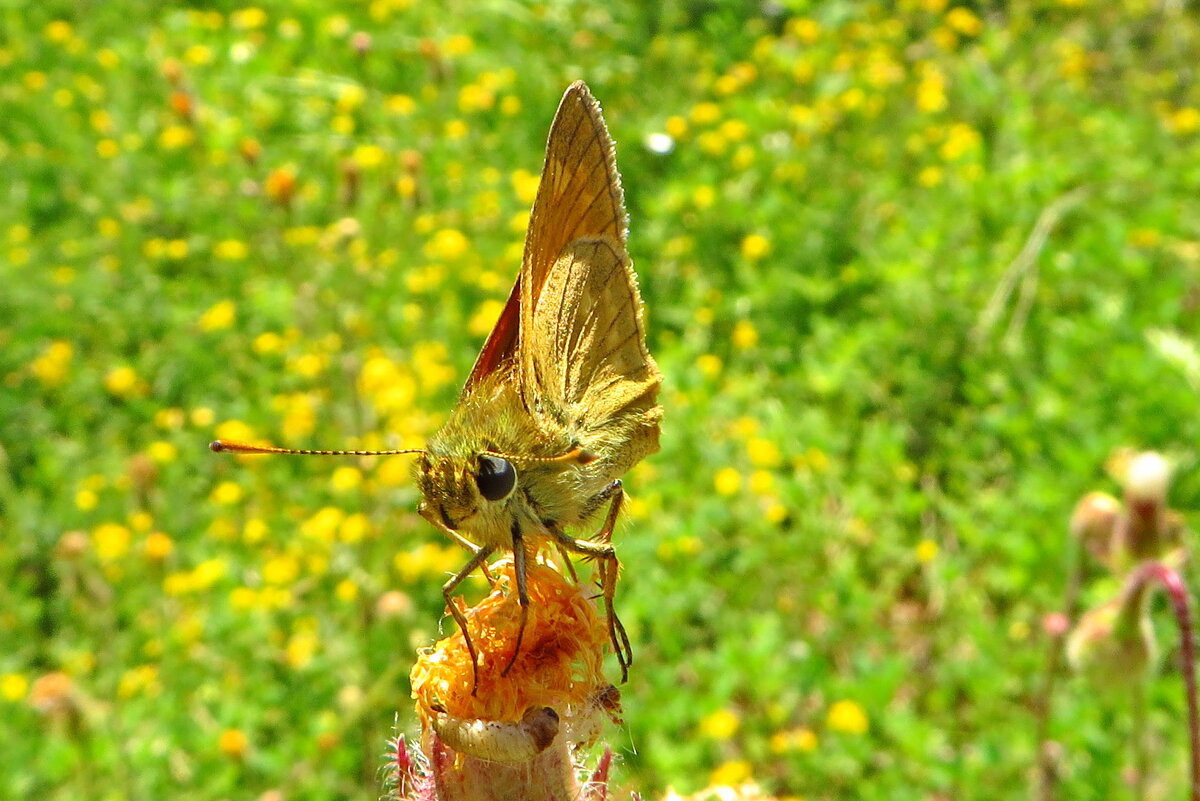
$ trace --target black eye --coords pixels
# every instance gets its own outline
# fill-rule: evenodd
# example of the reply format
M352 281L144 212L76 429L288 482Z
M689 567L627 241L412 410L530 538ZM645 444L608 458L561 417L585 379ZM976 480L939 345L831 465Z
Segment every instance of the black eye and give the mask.
M492 501L498 501L508 496L512 491L516 482L516 471L512 464L506 459L483 454L479 458L479 468L475 475L475 480L479 490L485 499Z

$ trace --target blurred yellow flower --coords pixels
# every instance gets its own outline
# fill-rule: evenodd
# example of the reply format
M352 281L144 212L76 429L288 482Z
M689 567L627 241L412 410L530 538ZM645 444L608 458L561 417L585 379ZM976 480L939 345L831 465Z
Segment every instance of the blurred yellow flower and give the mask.
M731 467L725 467L717 472L714 479L714 486L718 494L725 496L731 496L735 494L740 490L742 482L741 474L735 469Z
M43 34L48 41L61 44L71 38L73 32L72 27L68 22L60 20L56 20L47 24L43 30Z
M227 757L233 759L241 759L245 756L248 749L248 740L245 734L237 729L226 729L220 734L217 745L220 752Z
M248 610L253 608L258 605L259 600L259 596L254 589L242 586L232 590L229 597L231 606L235 609L242 610Z
M187 256L190 247L185 239L173 239L166 242L164 248L164 252L167 257L174 260L182 259Z
M751 322L747 320L740 320L735 325L731 335L732 344L739 349L748 349L757 345L759 339L757 331Z
M396 95L390 95L385 101L385 108L390 113L398 115L406 116L412 113L416 107L414 100L409 95L398 94Z
M191 145L195 139L195 135L193 129L188 126L175 124L169 126L162 131L159 136L159 143L164 149L171 150L177 149Z
M702 102L693 107L690 113L691 121L698 125L710 124L716 122L721 116L720 108L718 104L711 102Z
M458 34L450 37L443 43L443 52L449 56L454 56L463 55L470 52L474 48L474 43L470 36L462 34Z
M714 711L700 720L699 729L702 736L717 740L728 740L739 730L741 720L738 714L727 707Z
M469 132L469 128L466 122L462 120L455 119L446 123L444 130L446 138L452 140L465 138Z
M172 443L162 440L157 440L149 445L146 452L151 460L159 464L166 464L174 461L177 457L178 452L176 447Z
M362 473L358 468L351 466L340 466L334 470L331 476L330 483L332 490L336 493L345 493L359 488L362 484Z
M540 176L523 169L518 169L512 174L511 181L516 195L519 202L526 205L531 205L534 201L540 180Z
M783 753L791 751L808 752L815 750L818 744L817 735L810 729L802 727L777 732L770 738L770 747L773 753Z
M458 259L469 251L470 244L466 236L456 229L448 228L437 231L425 245L423 250L426 256L432 259L451 261Z
M144 545L144 553L147 558L153 561L163 561L171 554L174 548L173 542L169 536L160 531L156 531L149 534Z
M946 14L945 21L948 27L960 34L973 37L978 35L982 29L982 21L966 7L955 7Z
M720 358L712 354L703 354L696 359L696 364L703 375L707 378L713 378L720 374L723 364Z
M402 581L406 584L412 583L425 576L437 576L452 573L462 566L463 551L459 548L431 543L424 543L411 550L397 552L393 559L393 564Z
M921 112L934 113L944 110L948 104L946 93L946 79L938 68L929 64L924 64L919 68L920 78L916 90L916 105Z
M917 560L921 563L928 563L933 561L937 556L939 552L939 547L937 543L930 539L923 539L917 545L915 551Z
M828 711L826 723L831 730L836 732L859 735L866 733L869 727L869 722L866 714L862 706L852 700L841 700L834 703Z
M36 71L29 71L23 77L23 82L27 89L34 92L39 91L45 87L47 83L47 77L44 72Z
M499 106L501 113L507 116L514 116L520 112L522 108L521 99L513 95L506 95L501 100Z
M1185 135L1194 133L1200 130L1200 110L1193 107L1183 107L1170 114L1169 119L1169 127L1172 132L1179 135Z
M226 329L234 324L236 316L236 304L231 300L222 300L212 306L201 315L198 326L204 331L209 332Z
M252 442L256 439L256 435L254 431L250 426L243 422L238 420L227 420L218 425L214 430L216 438L242 442ZM194 420L198 425L202 424Z
M97 142L96 149L97 155L104 159L110 159L119 154L120 148L117 142L111 139L102 139Z
M319 644L315 634L308 631L301 631L292 635L288 642L286 649L286 658L289 665L294 668L301 669L310 664L316 653Z
M334 591L334 595L339 601L348 602L355 600L358 596L359 589L357 584L352 579L344 579L337 584Z
M769 254L771 250L771 241L766 237L759 234L750 234L743 239L741 245L741 253L747 260L754 261L760 260Z
M943 179L943 171L940 167L932 166L927 166L920 170L917 176L917 180L919 185L926 188L930 188L941 183Z
M713 770L709 777L710 784L716 787L733 787L747 782L751 776L751 767L749 762L745 760L731 760L723 763Z
M490 332L495 323L499 318L505 304L495 299L489 299L484 301L469 321L467 328L468 332L474 336L482 336Z
M214 246L213 251L215 257L222 260L232 261L245 259L248 254L248 249L245 243L235 239L227 239L219 242Z
M747 450L752 464L761 468L777 468L783 463L782 455L777 445L774 441L760 437L753 437L747 443Z
M66 377L74 352L70 343L62 340L56 340L49 344L42 354L35 358L30 365L30 371L43 385L52 386L60 384Z
M335 540L335 534L345 518L345 513L337 507L328 506L323 508L301 524L300 531L303 536L322 542L331 543Z
M92 541L98 557L103 561L113 561L125 555L129 548L132 536L130 530L124 525L109 522L101 524L92 531Z
M0 698L10 702L18 702L24 700L29 691L29 684L28 680L24 675L17 673L7 673L0 677Z
M77 508L83 511L89 511L95 508L98 504L99 498L96 492L90 489L85 488L77 491L75 495L75 503Z
M382 460L376 469L375 475L379 482L386 486L399 486L409 483L412 471L412 459L406 456L391 456Z
M362 513L354 513L346 517L339 527L339 538L343 543L354 544L363 540L370 530L370 524L366 515Z
M118 682L117 695L121 698L130 698L140 694L153 697L161 693L162 688L159 679L159 668L154 665L140 665L126 671Z
M128 398L142 393L144 389L144 383L133 369L127 366L115 367L107 373L104 379L105 389L112 395L123 398Z
M814 20L807 18L793 18L787 22L785 29L787 33L805 44L812 44L819 38L821 31L821 27L819 23Z
M264 565L262 571L263 581L267 584L280 586L293 584L299 575L299 564L295 557L288 554L282 554L271 558Z
M231 481L223 481L214 488L210 496L211 501L220 505L232 505L237 503L243 498L243 491L240 485Z

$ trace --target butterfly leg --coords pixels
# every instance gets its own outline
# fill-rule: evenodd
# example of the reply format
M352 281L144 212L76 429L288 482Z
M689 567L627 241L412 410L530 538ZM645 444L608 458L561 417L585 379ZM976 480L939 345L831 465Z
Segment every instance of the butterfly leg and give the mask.
M526 575L526 560L527 556L522 533L518 524L514 521L511 532L513 548L514 564L514 571L516 578L518 594L518 600L521 611L520 621L517 638L513 653L502 673L506 677L520 652L527 621L529 600L528 595Z
M476 695L478 687L478 656L468 630L468 622L465 616L453 599L452 594L463 581L476 569L483 565L493 552L494 548L490 546L477 546L471 544L474 554L466 565L443 585L443 594L447 607L463 634L464 640L472 661L473 671L472 696Z
M576 539L557 529L550 529L557 543L569 550L597 560L598 577L604 599L610 639L622 671L622 681L627 680L628 670L633 660L631 644L625 629L615 612L614 603L616 585L620 564L610 540L623 500L622 483L618 479L608 486L592 500L591 504L597 508L606 501L611 501L604 523L599 532L590 540Z

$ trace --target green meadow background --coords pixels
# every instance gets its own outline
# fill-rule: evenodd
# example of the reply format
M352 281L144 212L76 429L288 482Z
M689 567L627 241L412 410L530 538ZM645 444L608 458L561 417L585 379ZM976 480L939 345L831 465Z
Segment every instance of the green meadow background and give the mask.
M466 558L416 515L410 458L318 460L216 457L204 447L213 437L261 438L299 447L419 447L445 417L515 277L549 121L568 82L584 77L604 106L628 196L630 247L646 301L650 344L665 375L662 451L627 476L632 499L616 539L625 570L616 602L637 654L624 694L626 727L608 730L620 787L652 797L753 780L774 796L810 799L1029 798L1038 748L1034 714L1047 646L1041 618L1062 605L1071 507L1086 490L1115 488L1104 466L1118 447L1161 448L1178 466L1171 502L1196 524L1200 308L1200 11L1181 2L813 2L526 2L519 0L100 3L0 3L0 759L0 797L18 800L377 798L387 737L416 731L407 678L413 655L445 626L439 586ZM1062 799L1130 798L1130 696L1061 681L1050 727ZM1164 663L1148 694L1149 798L1181 798L1188 782L1174 636L1159 609ZM1098 577L1084 600L1103 600L1116 585Z

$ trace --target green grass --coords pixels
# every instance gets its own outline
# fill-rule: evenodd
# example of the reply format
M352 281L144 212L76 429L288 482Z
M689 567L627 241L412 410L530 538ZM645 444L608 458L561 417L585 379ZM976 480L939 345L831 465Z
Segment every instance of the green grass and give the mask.
M171 799L373 797L392 719L414 731L406 678L413 651L436 636L445 572L463 562L417 514L406 463L220 458L205 443L240 428L292 446L419 445L445 416L517 271L528 185L561 90L582 76L600 100L617 144L653 350L665 375L663 450L628 477L634 503L616 539L625 570L617 605L634 643L637 663L623 692L628 726L606 738L622 755L619 780L649 797L748 774L781 797L886 799L1028 797L1036 749L1031 708L1046 648L1039 621L1063 596L1067 516L1083 491L1111 487L1103 463L1117 446L1162 448L1180 465L1171 500L1193 518L1200 496L1196 370L1155 343L1163 330L1194 349L1200 323L1200 95L1193 78L1200 15L1139 3L882 4L785 2L769 17L755 3L337 3L319 0L239 12L224 4L50 3L0 9L0 723L0 797L52 799ZM1062 798L1120 798L1130 736L1129 700L1068 681L1057 696L1052 736L1062 744ZM1150 690L1153 797L1180 797L1186 784L1182 696L1172 658ZM34 710L28 686L60 670L74 687L65 717ZM828 711L850 700L867 714L866 732L836 731ZM670 155L651 153L644 137L669 130L676 140ZM279 202L280 174L297 178L291 203ZM352 199L344 176L352 159L360 176ZM1020 258L1041 219L1046 237Z

